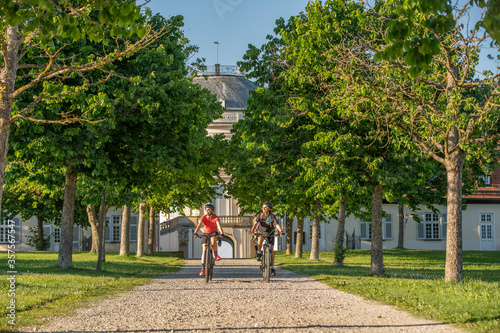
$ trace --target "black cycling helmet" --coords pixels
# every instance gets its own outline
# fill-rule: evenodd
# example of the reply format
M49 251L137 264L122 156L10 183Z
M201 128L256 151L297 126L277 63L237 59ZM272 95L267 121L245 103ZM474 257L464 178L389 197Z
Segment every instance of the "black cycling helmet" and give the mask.
M214 205L210 203L211 204L207 204L205 207L205 208L209 208L213 210L215 210L215 209Z
M266 206L270 209L274 208L273 207L273 206L269 201L265 201L263 204L263 206Z

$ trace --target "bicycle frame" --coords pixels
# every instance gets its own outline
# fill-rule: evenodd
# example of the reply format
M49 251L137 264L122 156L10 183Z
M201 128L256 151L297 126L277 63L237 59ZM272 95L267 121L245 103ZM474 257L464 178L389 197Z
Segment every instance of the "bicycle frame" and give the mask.
M202 244L205 244L205 248L202 254L205 267L205 282L207 283L212 280L213 270L214 264L215 266L214 253L212 247L211 241L211 237L207 234L202 235L204 236L194 236L202 238ZM220 239L222 238L220 235L216 237Z

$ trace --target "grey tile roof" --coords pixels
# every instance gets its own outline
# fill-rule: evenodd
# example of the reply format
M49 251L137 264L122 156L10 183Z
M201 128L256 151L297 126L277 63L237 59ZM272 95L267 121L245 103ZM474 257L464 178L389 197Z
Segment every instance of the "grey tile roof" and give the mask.
M199 76L194 78L193 82L200 85L200 86L209 90L219 98L225 100L225 107L229 109L233 108L240 109L245 109L247 106L247 100L249 96L249 91L257 89L257 87L250 81L244 77L240 76L235 76L222 75L218 76Z

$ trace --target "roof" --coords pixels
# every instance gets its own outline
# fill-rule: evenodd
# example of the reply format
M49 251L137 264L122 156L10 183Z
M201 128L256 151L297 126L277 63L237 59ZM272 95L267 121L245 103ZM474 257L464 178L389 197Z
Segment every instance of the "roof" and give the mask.
M223 75L217 76L213 76L199 76L194 78L193 82L200 85L202 88L206 88L216 95L219 99L223 101L223 105L228 109L246 109L247 105L247 100L249 96L249 91L258 89L251 81L241 76L235 76Z

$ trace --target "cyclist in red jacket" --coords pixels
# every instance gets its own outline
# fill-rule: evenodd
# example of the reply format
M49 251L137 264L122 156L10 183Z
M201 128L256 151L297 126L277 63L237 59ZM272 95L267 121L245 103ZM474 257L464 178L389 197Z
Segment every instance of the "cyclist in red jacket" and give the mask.
M257 228L259 232L270 232L276 227L280 233L280 237L284 235L284 233L276 217L272 212L272 204L267 201L263 203L262 208L263 212L257 215L254 219L254 223L250 232L252 235ZM262 246L264 238L260 234L258 238L257 251L257 260L261 261L262 257ZM274 261L274 236L271 241L272 248L271 261L271 275L275 276Z
M220 231L220 235L225 235L221 226L219 218L214 214L214 206L211 204L207 204L205 207L206 214L201 217L200 222L194 232L195 236L203 225L203 237L210 237L211 241L212 249L215 256L215 260L221 260L221 258L218 254L217 249L217 237ZM199 275L205 275L205 265L203 255L202 257L202 269ZM206 244L203 244L202 254L204 253Z

